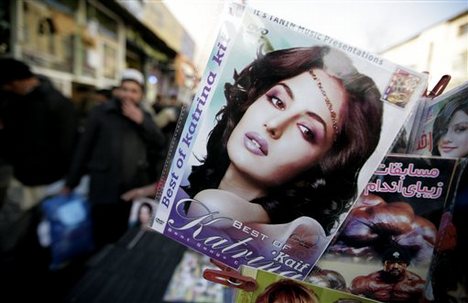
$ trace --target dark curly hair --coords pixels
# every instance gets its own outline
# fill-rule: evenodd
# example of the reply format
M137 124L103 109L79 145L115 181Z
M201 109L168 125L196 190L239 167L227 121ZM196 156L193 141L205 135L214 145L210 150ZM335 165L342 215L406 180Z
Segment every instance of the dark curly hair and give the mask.
M457 111L461 110L468 115L468 100L466 96L466 92L468 92L468 89L464 89L465 93L458 94L456 98L450 100L442 107L438 113L433 125L433 129L432 134L433 138L432 143L433 141L432 154L434 155L441 156L440 152L438 148L438 143L443 136L448 132L448 126L453 116ZM464 155L466 158L468 155Z
M373 152L379 142L383 108L378 89L372 79L358 72L353 66L349 58L339 51L325 46L321 47L315 46L277 50L261 56L238 73L234 70L234 84L226 83L224 91L227 103L218 113L216 117L217 123L210 134L207 145L207 154L201 165L192 167L192 172L189 178L190 186L186 189L189 195L193 196L202 190L209 188L217 188L230 163L226 146L232 132L249 106L278 82L288 79L315 68L322 69L341 82L347 93L347 108L342 125L332 147L318 165L280 186L270 189L266 196L254 199L250 202L261 204L268 214L272 223L287 223L301 216L308 216L317 220L328 233L344 210L349 208L351 199L355 198L357 190L357 179L359 170Z

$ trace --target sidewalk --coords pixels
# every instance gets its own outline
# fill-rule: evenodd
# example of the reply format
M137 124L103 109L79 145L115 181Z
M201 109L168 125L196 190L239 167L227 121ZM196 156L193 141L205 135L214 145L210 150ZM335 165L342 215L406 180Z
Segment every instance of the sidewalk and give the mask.
M13 204L4 204L0 211L0 302L26 302L31 300L51 303L60 302L84 302L88 303L97 302L123 302L127 303L136 302L161 302L174 271L187 248L153 231L144 231L137 228L129 229L125 235L116 243L105 247L92 256L86 255L76 259L59 270L51 271L49 266L51 259L49 250L39 245L36 228L42 216L38 205L27 211L22 210Z
M110 302L115 303L121 302L126 303L136 302L140 303L151 302L163 302L163 297L175 269L187 248L153 231L144 231L137 228L132 228L117 243L106 247L88 261L85 272L82 277L65 298L64 302L85 303L97 302L102 303Z

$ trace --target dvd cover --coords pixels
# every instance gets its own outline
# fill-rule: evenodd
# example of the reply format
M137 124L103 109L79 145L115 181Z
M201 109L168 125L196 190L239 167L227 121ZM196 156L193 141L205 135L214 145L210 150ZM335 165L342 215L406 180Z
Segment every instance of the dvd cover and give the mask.
M164 185L157 194L158 209L151 228L197 251L234 268L246 265L298 279L304 279L329 243L384 156L426 87L427 75L415 72L341 41L255 9L231 3L226 9L226 13L199 87L183 124L177 131L178 143L174 145L164 177Z

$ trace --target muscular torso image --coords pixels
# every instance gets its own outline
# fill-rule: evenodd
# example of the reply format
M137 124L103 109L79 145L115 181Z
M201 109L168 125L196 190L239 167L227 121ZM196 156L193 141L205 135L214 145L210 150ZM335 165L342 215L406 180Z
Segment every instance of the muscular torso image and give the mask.
M385 271L382 270L365 276L356 277L352 282L351 289L352 294L361 294L367 297L384 302L417 302L420 296L424 286L424 280L417 275L408 271L398 277L391 276Z

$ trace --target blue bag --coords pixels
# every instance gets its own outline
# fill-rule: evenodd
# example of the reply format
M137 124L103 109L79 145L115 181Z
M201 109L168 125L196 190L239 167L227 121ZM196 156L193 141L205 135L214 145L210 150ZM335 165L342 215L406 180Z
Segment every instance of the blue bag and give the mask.
M90 214L89 202L84 196L76 194L71 194L67 196L58 195L48 198L42 202L42 208L44 219L49 226L50 236L50 246L52 261L51 259L50 269L56 269L61 267L74 258L92 251L94 247L92 232L92 224Z

